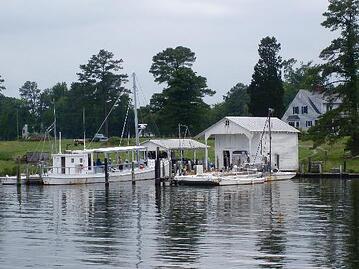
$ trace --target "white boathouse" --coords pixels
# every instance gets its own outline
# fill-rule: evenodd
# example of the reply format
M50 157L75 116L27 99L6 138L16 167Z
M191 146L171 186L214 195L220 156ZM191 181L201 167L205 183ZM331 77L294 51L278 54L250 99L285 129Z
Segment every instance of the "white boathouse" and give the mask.
M233 165L240 165L246 162L255 163L259 163L266 158L268 161L269 153L269 134L267 117L225 117L196 136L196 138L204 137L206 146L209 138L214 138L215 142L215 160L209 160L219 169ZM285 171L293 171L297 170L299 166L298 155L298 130L277 118L271 118L272 156L272 169L276 168ZM206 159L208 163L208 150L206 150Z

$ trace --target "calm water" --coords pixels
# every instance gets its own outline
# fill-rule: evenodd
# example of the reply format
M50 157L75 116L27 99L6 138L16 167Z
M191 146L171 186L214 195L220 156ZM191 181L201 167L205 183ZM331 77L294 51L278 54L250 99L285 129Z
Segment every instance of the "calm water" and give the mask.
M232 186L213 188L167 187L156 190L152 181L138 183L134 187L129 183L113 184L106 190L104 185L29 187L0 186L0 268L187 268L359 268L359 181L321 180L293 180L253 186Z

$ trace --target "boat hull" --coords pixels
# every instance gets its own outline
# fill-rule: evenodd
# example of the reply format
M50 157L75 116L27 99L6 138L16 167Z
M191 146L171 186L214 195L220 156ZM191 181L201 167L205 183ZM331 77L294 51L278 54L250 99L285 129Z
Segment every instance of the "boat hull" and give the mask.
M43 185L63 185L82 184L105 183L105 173L98 173L96 174L86 174L73 176L69 175L49 175L43 177ZM108 182L122 182L135 180L134 181L153 179L155 178L155 173L154 169L144 169L135 172L134 177L132 177L132 172L130 171L119 172L109 173L109 177Z
M203 174L205 175L196 175L180 176L176 176L174 180L180 185L201 186L217 186L240 185L248 185L264 183L266 178L261 176L255 175L242 175L220 176L214 176L211 174L207 174L209 175Z

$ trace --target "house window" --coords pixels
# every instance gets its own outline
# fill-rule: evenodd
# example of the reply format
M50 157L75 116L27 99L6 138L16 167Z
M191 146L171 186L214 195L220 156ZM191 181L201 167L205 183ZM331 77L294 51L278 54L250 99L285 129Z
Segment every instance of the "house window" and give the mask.
M225 126L229 126L229 120L226 120L225 122Z
M312 125L312 121L306 121L306 127L311 127Z
M288 122L289 125L294 127L294 122Z
M83 161L82 157L81 159L80 157L80 163L84 162Z
M74 158L71 158L71 163L74 163Z
M299 114L299 107L297 106L295 107L293 107L293 114Z
M308 114L308 107L306 106L302 106L301 109L302 114Z
M299 121L295 122L295 124L296 126L294 127L299 128Z
M327 104L327 111L331 111L333 109L333 105L331 104Z

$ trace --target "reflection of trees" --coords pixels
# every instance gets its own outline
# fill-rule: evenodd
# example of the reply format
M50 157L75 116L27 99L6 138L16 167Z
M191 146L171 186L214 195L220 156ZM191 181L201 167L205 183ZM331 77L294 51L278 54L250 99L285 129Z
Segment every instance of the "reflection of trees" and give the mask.
M158 238L159 252L158 257L166 261L166 263L170 262L175 264L184 263L187 265L197 261L199 254L197 250L200 239L207 230L203 227L206 223L207 215L208 194L210 190L201 188L200 189L183 187L168 188L157 189L157 202L156 204L159 211L160 222L158 228L160 235ZM159 197L158 192L162 192Z
M353 181L351 185L350 198L348 208L351 208L351 212L348 212L348 218L346 222L347 228L350 235L346 237L345 244L345 249L347 253L345 260L345 268L359 268L359 182Z
M267 262L261 265L265 268L282 268L284 264L284 258L286 254L287 234L283 212L282 213L280 202L281 202L280 191L277 187L280 185L273 182L265 184L265 198L262 204L263 208L262 220L261 227L262 231L258 235L258 240L257 245L261 254L263 254L256 258Z
M86 252L88 259L80 259L84 262L96 263L104 265L109 264L117 264L119 252L119 246L124 243L120 240L125 240L129 235L127 230L131 227L133 193L126 191L122 191L117 188L110 186L94 192L89 192L88 203L88 218L83 228L83 239L75 240L76 244Z

